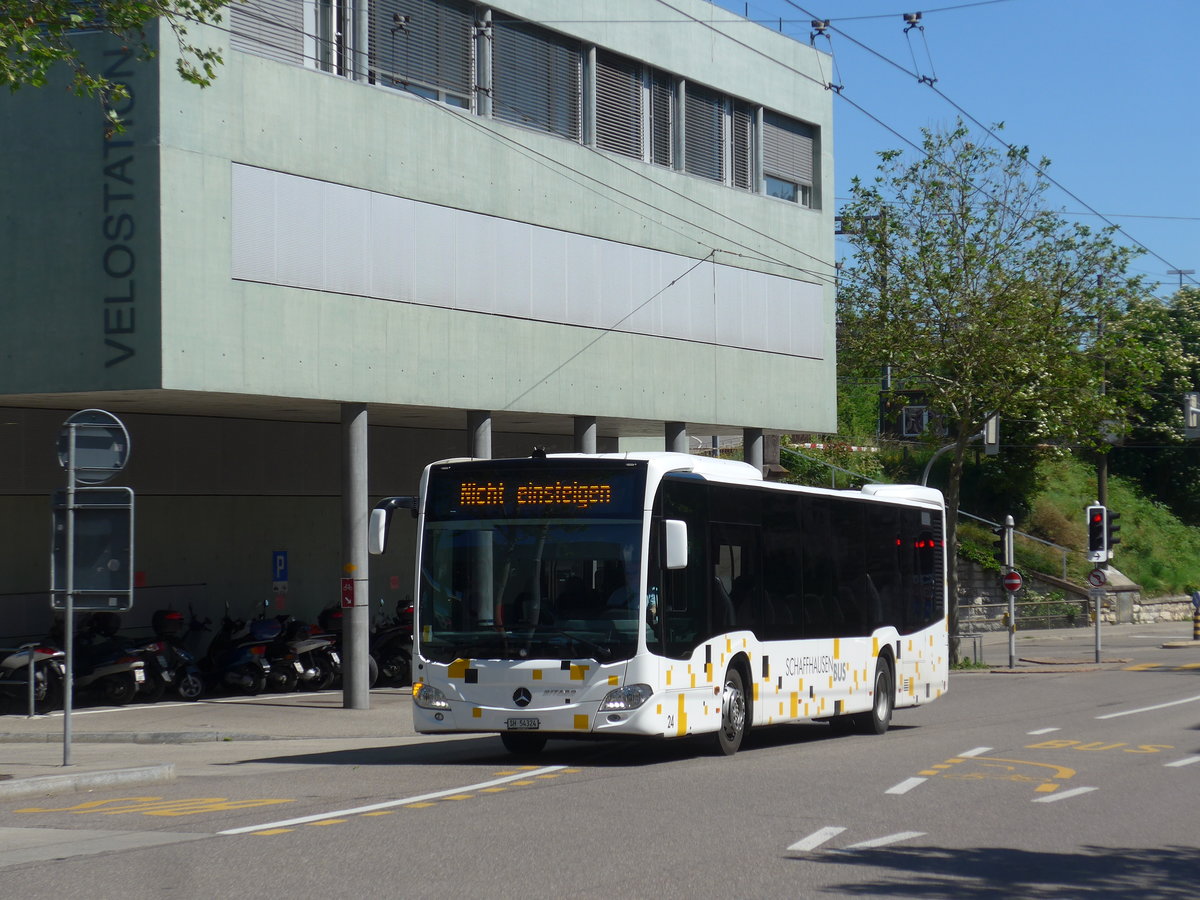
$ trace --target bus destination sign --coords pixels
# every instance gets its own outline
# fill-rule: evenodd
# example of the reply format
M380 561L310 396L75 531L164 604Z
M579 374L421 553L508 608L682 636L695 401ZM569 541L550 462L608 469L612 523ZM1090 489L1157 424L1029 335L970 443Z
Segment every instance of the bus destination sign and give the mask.
M538 465L493 466L486 474L474 470L471 464L435 469L430 473L429 491L433 502L427 504L427 514L439 519L578 517L619 518L639 517L642 511L645 470L643 466L596 466L582 472L577 464L569 471L543 463Z

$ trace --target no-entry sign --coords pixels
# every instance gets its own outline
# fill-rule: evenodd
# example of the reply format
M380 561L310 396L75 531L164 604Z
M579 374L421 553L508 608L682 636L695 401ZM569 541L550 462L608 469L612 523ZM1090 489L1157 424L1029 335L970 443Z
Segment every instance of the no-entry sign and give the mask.
M1023 584L1023 579L1019 572L1011 571L1004 575L1002 581L1004 588L1010 592L1015 592L1021 589Z

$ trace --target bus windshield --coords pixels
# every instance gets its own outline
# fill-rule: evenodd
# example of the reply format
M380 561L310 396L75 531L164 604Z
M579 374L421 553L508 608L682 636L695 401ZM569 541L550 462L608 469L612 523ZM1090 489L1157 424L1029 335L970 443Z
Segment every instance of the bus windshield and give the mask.
M419 650L423 658L446 664L460 658L565 660L589 658L602 663L630 659L637 650L639 611L638 585L642 528L640 520L551 518L515 520L498 518L428 522L421 557Z

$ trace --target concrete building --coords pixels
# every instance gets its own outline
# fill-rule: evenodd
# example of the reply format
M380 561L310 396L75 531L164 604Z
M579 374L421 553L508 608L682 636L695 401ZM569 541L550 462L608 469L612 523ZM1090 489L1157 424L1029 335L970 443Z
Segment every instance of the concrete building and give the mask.
M125 133L108 136L98 107L55 86L0 96L0 159L8 178L0 227L0 599L4 636L42 632L48 619L50 493L64 484L54 447L62 422L75 409L102 408L122 418L132 437L130 464L117 482L137 492L138 616L168 604L249 615L262 602L307 617L336 600L346 562L342 520L348 466L363 464L370 498L414 491L422 465L442 457L526 455L537 445L550 451L689 446L688 437L743 432L751 457L764 434L835 430L833 279L832 107L827 56L700 0L610 0L600 5L551 0L340 0L252 0L234 5L222 28L191 29L190 37L223 50L216 84L202 91L177 77L174 40L165 29L158 58L144 63L101 34L83 38L89 61L129 88ZM390 609L412 590L411 541L393 540L389 554L371 563L370 598ZM286 585L276 585L278 552L286 552Z

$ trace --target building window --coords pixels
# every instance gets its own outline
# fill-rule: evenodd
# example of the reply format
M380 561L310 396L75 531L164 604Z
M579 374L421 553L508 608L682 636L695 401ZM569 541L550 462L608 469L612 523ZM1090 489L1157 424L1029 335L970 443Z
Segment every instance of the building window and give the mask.
M494 36L492 70L493 116L498 119L551 133L577 141L581 140L582 53L580 43L519 20L497 16L494 21Z
M811 207L813 202L815 130L809 125L772 112L763 112L763 166L765 190L768 195L795 202L806 207Z
M673 77L664 72L652 71L649 78L649 101L650 161L655 164L670 167L674 165L674 112L675 85Z
M755 108L745 102L734 100L731 104L730 133L730 183L735 187L747 190L753 189L753 138L755 119Z
M408 91L434 100L469 109L472 101L472 44L475 9L472 4L455 0L374 0L370 7L370 75L375 83Z
M721 182L725 180L724 162L725 154L725 121L724 98L718 93L689 84L685 91L684 154L684 169L689 173Z
M287 0L244 0L230 5L230 44L233 49L295 65L305 65L305 4Z
M596 56L596 143L599 148L642 160L643 92L642 66L635 61L598 50Z

